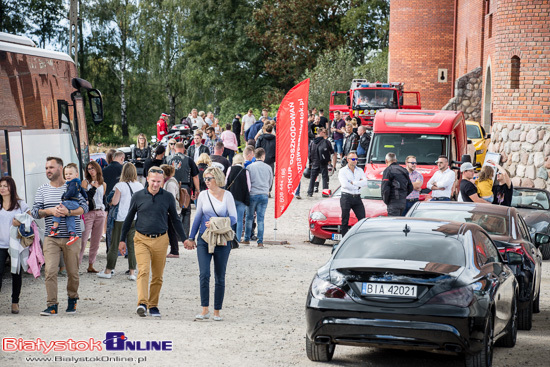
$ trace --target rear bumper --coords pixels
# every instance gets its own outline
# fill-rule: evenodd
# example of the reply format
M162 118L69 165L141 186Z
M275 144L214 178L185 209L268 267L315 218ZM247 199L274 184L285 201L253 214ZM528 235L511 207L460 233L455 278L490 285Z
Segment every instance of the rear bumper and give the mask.
M313 341L319 344L326 344L331 343L344 345L423 350L434 352L453 353L474 353L481 350L483 337L483 326L473 327L481 321L476 322L470 317L450 317L414 315L408 315L404 312L397 314L369 313L328 310L306 307L307 335Z

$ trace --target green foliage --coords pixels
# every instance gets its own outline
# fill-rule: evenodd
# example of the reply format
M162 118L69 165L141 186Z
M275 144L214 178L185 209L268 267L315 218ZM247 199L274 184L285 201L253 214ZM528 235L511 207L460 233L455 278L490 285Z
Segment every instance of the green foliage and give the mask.
M0 0L0 32L3 32L15 34L19 34L24 33L27 27L26 19L24 15L28 9L28 0Z
M32 29L31 33L37 41L41 48L45 47L47 41L48 43L58 38L63 29L60 24L61 21L67 12L64 7L62 0L30 0L28 10L29 12L28 19Z
M370 81L388 82L387 78L388 72L388 48L387 48L379 52L374 53L368 60L365 64L360 65L356 70L356 77L366 79Z
M317 65L312 69L305 72L303 78L310 78L310 83L309 106L310 109L314 107L328 111L330 94L333 91L342 91L349 90L351 81L355 75L355 67L357 66L353 52L349 48L341 47L335 50L324 52L317 61Z

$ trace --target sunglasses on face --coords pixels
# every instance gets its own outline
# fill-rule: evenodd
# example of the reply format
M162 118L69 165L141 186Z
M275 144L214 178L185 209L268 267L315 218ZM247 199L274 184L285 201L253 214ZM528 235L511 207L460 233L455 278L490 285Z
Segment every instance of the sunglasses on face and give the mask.
M410 164L415 165L418 163L416 162L407 162Z
M149 169L149 172L158 173L164 174L164 171L161 169L156 169L152 168L154 169Z
M355 161L359 158L349 158L349 160L354 161Z
M214 180L214 177L204 177L204 180L207 182L211 181L209 180Z
M174 143L169 143L170 146L174 146L176 144Z

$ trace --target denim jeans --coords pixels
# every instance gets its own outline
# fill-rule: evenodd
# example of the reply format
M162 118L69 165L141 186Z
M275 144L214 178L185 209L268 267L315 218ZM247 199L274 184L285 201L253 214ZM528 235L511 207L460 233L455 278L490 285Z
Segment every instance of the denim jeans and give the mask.
M216 246L212 255L208 251L208 245L202 238L202 233L198 235L197 252L200 275L200 287L201 307L209 307L209 283L211 274L210 269L210 264L213 257L214 259L214 271L215 279L214 302L214 310L222 310L225 288L225 278L227 263L231 250L231 246Z
M235 200L235 202L237 213L237 220L235 232L236 234L237 241L240 242L243 234L243 221L245 213L247 207L244 203L237 200Z
M249 241L251 236L254 213L256 213L257 227L258 232L257 236L258 238L257 243L263 243L264 227L264 217L268 202L268 195L264 194L259 195L250 195L250 205L247 210L246 219L246 225L244 241Z
M75 216L65 216L65 221L69 234L73 234L76 232L75 227ZM75 210L79 208L79 202L74 200L69 200L67 201L63 201L62 203L67 209L71 210ZM52 219L53 222L60 223L61 218L53 216Z

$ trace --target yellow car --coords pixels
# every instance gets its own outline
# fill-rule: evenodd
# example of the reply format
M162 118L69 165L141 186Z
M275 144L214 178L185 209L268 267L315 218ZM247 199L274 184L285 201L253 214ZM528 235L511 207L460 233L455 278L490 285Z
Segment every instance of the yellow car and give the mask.
M483 165L485 157L490 142L491 134L486 134L484 129L479 122L473 121L466 121L467 135L467 139L471 140L474 145L476 152L476 163Z

